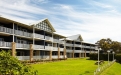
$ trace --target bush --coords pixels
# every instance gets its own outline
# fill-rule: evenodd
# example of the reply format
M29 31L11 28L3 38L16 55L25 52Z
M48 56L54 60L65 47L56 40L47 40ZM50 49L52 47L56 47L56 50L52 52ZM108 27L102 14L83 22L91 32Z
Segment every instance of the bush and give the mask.
M0 75L37 75L37 71L36 70L32 70L34 69L30 66L26 65L22 63L16 58L12 56L11 57L11 52L9 51L10 52L1 51L0 54Z

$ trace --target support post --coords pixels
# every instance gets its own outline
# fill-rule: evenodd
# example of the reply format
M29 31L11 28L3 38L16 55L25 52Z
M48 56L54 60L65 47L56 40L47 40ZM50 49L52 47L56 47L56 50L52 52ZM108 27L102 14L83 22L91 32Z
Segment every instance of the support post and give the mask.
M33 44L30 44L30 62L33 61Z
M16 54L16 43L14 42L12 42L12 56L14 56L15 58Z
M72 53L72 58L74 58L74 49Z
M60 48L58 46L58 59L60 59Z
M52 50L50 50L49 60L52 60Z
M85 51L85 58L86 56L86 49Z

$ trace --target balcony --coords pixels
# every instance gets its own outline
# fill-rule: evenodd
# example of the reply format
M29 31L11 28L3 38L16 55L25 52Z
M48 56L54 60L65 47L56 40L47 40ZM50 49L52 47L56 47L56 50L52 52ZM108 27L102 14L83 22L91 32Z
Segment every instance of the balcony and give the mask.
M60 45L61 44L64 44L64 41L59 40Z
M51 51L58 51L58 47L53 47L53 50Z
M44 49L44 45L34 45L34 49L37 50L39 50Z
M66 49L66 52L72 53L74 51L71 49Z
M58 43L59 43L59 40L57 39L53 39L53 42Z
M8 42L0 41L0 48L11 48L12 47L12 43L10 42Z
M53 41L53 38L48 36L45 36L45 40L49 41Z
M80 50L74 50L74 53L80 53L82 51Z
M60 51L64 51L64 48L60 48Z
M5 33L12 34L13 30L12 32L13 29L1 26L0 27L0 33Z
M30 49L30 45L28 44L26 44L16 43L16 48L19 49Z
M80 47L82 46L78 44L74 44L75 47Z
M71 46L72 48L73 44L66 43L66 46Z
M15 56L19 59L17 60L30 60L30 56Z
M51 46L45 46L45 50L49 50L47 51L53 50L53 47Z
M44 35L39 34L35 33L35 38L42 39L44 39Z
M15 30L15 35L18 35L27 37L31 37L32 39L32 33L30 33L18 30Z
M90 48L90 46L85 46L85 48Z

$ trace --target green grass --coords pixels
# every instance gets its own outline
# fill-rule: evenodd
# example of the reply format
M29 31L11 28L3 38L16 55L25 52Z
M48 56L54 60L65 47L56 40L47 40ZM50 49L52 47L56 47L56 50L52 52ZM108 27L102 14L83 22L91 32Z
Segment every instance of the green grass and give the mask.
M67 60L66 60L54 62L41 64L35 64L31 65L37 70L38 70L38 72L39 74L37 75L93 75L94 71L97 67L98 66L93 64L97 61L82 59L69 59Z
M115 63L107 69L104 71L103 72L101 75L121 75L121 69L120 71L121 67L121 64L120 64L116 62L117 63Z

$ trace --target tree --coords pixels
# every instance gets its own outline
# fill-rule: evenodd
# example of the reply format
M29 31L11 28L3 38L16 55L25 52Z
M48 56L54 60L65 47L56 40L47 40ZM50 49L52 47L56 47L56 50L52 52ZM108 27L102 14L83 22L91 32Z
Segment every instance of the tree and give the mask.
M102 39L96 42L96 43L101 49L105 51L105 52L111 48L112 40L109 38L105 39Z
M119 53L121 49L121 43L116 41L113 41L112 43L111 50L112 48L114 52L115 51L117 53Z
M21 63L18 59L12 56L11 57L11 52L10 51L6 52L3 50L0 52L0 75L37 75L37 71L32 69L33 68L29 66Z

